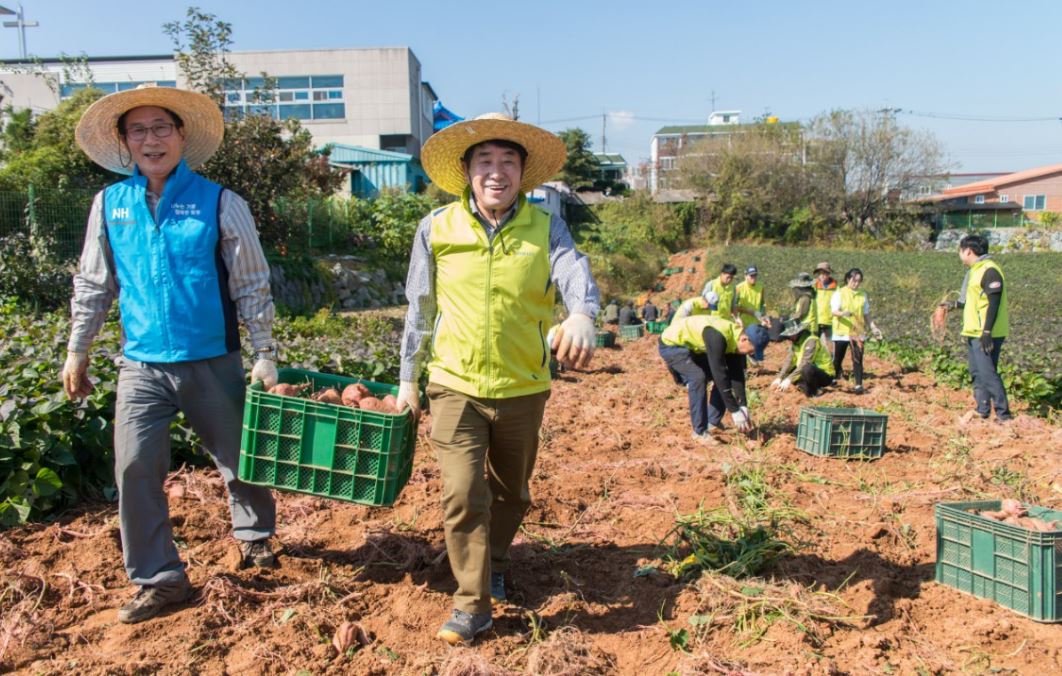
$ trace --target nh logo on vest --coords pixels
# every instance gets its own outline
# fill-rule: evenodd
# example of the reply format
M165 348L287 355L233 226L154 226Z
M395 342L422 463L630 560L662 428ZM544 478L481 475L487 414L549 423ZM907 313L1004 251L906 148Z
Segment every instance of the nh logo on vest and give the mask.
M111 212L110 224L115 226L124 225L135 225L136 221L132 218L131 209L127 207L114 207Z

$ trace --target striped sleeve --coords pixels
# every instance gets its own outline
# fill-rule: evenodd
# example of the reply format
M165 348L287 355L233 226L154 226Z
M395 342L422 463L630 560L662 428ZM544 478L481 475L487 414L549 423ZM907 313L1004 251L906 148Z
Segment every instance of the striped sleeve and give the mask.
M270 284L270 272L260 241L254 220L245 200L231 191L224 190L221 197L219 219L221 235L221 254L229 275L228 281L230 294L237 307L238 316L248 331L254 349L272 346L272 327L275 311Z
M103 226L102 201L102 190L93 200L87 224L85 240L78 269L73 278L74 291L71 301L71 332L67 350L74 352L87 352L92 342L98 334L118 293L118 287L113 265L113 259Z
M430 213L418 224L411 253L405 289L409 304L405 321L401 346L400 381L417 382L427 359L437 311L435 288L435 263L430 240Z
M595 318L600 310L600 293L592 275L588 258L577 250L568 226L559 215L553 214L550 226L550 250L549 254L552 279L559 290L565 306L569 313L580 313Z

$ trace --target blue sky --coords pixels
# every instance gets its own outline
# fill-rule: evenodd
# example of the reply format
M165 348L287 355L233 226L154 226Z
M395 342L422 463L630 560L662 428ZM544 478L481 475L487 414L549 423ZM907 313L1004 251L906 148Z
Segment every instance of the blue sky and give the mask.
M960 171L1007 171L1062 161L1062 52L1058 49L1062 2L821 1L679 2L548 0L527 3L460 0L445 2L399 1L296 2L203 0L197 5L234 25L234 50L410 46L422 64L423 73L448 108L466 117L501 108L502 96L519 96L521 118L555 130L580 125L593 135L595 151L600 149L601 114L607 114L607 149L634 161L648 156L651 133L665 124L702 122L713 107L742 110L747 119L768 111L784 120L805 120L832 108L900 108L899 121L934 133ZM26 18L41 25L27 30L28 52L42 56L166 53L172 48L160 24L183 17L187 3L110 0L26 0ZM17 31L0 29L0 59L18 57ZM907 112L984 119L989 121L942 119Z

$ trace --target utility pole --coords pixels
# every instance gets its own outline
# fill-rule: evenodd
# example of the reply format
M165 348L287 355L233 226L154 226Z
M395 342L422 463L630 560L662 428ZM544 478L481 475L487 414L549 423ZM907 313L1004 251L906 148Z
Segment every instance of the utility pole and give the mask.
M716 103L716 94L713 88L710 96L711 106L710 113L715 112L716 108L715 109Z
M606 121L607 117L605 111L602 114L602 122L601 145L601 153L606 153Z
M20 59L26 60L27 56L25 28L30 27L38 27L39 23L35 21L27 22L24 18L24 11L21 3L19 3L17 12L6 7L0 6L0 15L16 15L16 21L4 21L2 26L10 28L17 28L19 31L19 41Z

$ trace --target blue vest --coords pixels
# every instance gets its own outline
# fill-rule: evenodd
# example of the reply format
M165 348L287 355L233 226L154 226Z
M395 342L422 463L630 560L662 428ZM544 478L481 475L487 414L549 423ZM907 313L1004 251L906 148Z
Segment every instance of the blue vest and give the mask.
M228 290L228 275L221 256L219 218L221 187L192 172L182 160L166 183L154 217L146 202L147 180L136 168L132 176L104 190L102 209L105 231L112 251L118 283L125 356L135 361L168 363L207 359L240 349L235 307Z

